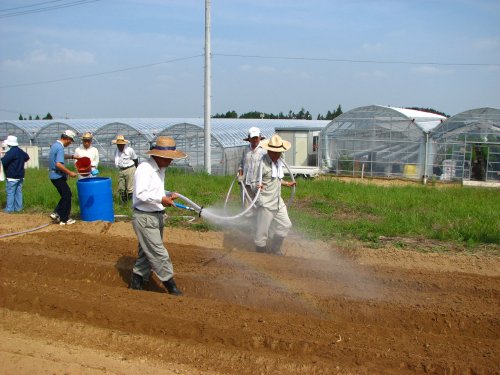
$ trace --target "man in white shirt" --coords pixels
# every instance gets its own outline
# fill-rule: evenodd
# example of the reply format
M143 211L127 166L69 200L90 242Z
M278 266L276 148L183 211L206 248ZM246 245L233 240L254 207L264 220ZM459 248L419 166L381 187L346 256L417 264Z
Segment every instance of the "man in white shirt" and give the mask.
M97 149L92 145L93 139L93 135L89 132L85 132L82 137L82 146L76 148L75 152L75 156L78 158L88 157L90 160L90 170L79 174L79 178L92 177L97 169L99 162L99 153ZM75 160L75 165L77 162Z
M173 138L162 136L157 138L155 146L147 153L151 157L139 165L135 173L135 181L133 193L133 227L138 239L138 257L133 268L131 281L128 288L142 290L145 284L149 279L152 270L170 294L179 296L183 294L177 287L173 277L173 266L168 252L164 245L163 239L164 219L164 207L174 205L173 200L177 197L175 193L165 194L165 172L173 159L184 159L187 155L183 152L176 149L176 143Z
M244 149L238 172L238 176L242 190L243 197L242 202L247 202L253 200L255 194L251 188L252 178L253 178L255 169L257 169L263 156L266 154L266 150L260 146L260 141L264 139L259 128L255 127L251 127L248 132L248 136L242 140L249 141L249 146ZM243 191L243 186L246 191Z
M115 165L119 170L118 193L123 203L125 203L132 198L132 194L134 189L134 176L138 162L138 158L132 147L128 145L129 141L122 135L117 135L116 139L111 142L117 145L117 149L115 153Z
M257 252L266 252L278 255L283 255L281 248L284 240L292 226L285 203L281 196L281 186L292 187L297 183L284 180L284 164L281 158L282 153L291 148L291 143L281 138L277 133L268 140L261 142L261 146L267 150L267 154L261 159L261 165L258 169L262 168L262 183L257 176L260 172L256 169L252 185L255 192L259 188L261 191L259 197L256 202L257 212L257 217L256 221L257 225L254 240ZM271 233L275 233L268 248L267 243Z

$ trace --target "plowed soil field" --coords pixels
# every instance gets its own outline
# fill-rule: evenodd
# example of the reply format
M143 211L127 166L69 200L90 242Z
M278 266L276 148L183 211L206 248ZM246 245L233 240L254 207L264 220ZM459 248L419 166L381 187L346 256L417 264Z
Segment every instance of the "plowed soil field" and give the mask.
M239 232L203 232L165 228L165 243L173 260L177 283L184 293L182 297L169 296L158 281L152 280L145 291L134 291L127 288L137 248L137 241L130 222L79 222L67 228L51 224L32 232L0 238L0 374L411 374L500 374L500 263L498 257L485 255L425 253L392 248L343 251L332 244L306 240L293 233L285 240L283 257L254 253L249 236ZM48 216L0 213L0 235L22 231L49 223Z

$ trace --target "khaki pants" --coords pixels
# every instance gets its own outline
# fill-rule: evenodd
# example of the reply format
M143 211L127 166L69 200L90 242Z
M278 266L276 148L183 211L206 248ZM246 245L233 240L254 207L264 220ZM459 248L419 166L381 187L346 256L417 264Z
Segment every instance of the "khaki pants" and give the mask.
M261 247L265 247L270 234L274 234L274 236L286 237L292 226L292 224L288 216L287 208L284 204L279 210L272 210L262 207L257 207L257 219L256 230L254 240L255 245Z
M134 177L136 169L136 168L137 167L133 166L124 170L120 170L119 174L118 187L118 192L120 196L123 192L129 194L133 193L134 187Z
M163 243L163 235L164 223L163 212L149 213L134 210L132 224L138 239L138 256L133 269L133 273L142 276L145 281L149 281L151 270L157 275L160 281L166 281L173 277L173 266L168 252Z

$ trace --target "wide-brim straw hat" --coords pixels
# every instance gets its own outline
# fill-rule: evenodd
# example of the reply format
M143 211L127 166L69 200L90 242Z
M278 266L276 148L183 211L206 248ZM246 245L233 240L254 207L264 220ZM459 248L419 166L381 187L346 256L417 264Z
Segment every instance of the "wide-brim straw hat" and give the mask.
M174 159L182 159L187 157L186 153L176 149L176 141L172 137L161 136L156 139L156 143L154 147L146 153L151 156L155 156L163 158Z
M247 138L242 139L245 141L249 141L254 137L258 137L261 139L259 140L265 139L265 137L261 135L261 132L259 128L255 127L251 127L248 132Z
M113 144L128 144L129 142L129 141L125 139L124 135L117 135L115 139L113 140L112 141Z
M92 140L93 138L93 137L92 133L88 132L87 132L83 134L82 139L83 140Z
M260 143L261 147L262 147L267 150L277 152L284 152L290 149L291 147L291 143L287 141L282 139L278 134L274 134L269 140L265 140Z

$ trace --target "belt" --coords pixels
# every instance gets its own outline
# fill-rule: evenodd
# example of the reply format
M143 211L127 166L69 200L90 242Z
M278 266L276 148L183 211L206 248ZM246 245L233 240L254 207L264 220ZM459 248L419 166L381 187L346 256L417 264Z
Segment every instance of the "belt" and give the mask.
M141 210L137 208L134 208L134 210L142 213L155 214L164 214L165 212L164 210L158 211L147 211Z
M120 167L120 170L125 170L130 168L136 165L134 164L131 165L126 167Z

